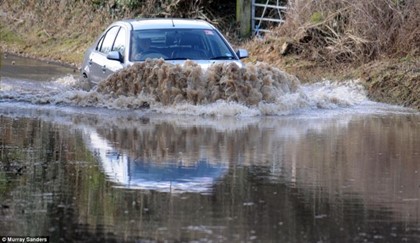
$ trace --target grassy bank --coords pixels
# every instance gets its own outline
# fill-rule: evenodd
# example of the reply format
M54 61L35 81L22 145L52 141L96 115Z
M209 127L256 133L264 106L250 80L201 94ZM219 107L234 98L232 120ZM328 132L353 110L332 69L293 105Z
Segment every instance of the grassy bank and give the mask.
M343 0L313 1L308 0L300 1L291 0L285 23L262 39L238 40L234 20L235 4L216 1L193 1L181 0L177 1L133 0L63 0L59 1L51 0L2 0L0 4L0 44L3 51L11 52L59 61L79 66L85 50L106 26L117 19L140 17L165 17L169 16L205 19L218 26L231 41L248 49L252 57L245 61L254 62L260 61L269 63L296 75L303 82L312 82L325 78L337 80L353 78L359 78L364 82L371 98L380 101L412 107L420 109L420 69L420 14L420 1L416 0L349 1Z
M325 61L318 61L303 57L297 54L282 54L283 47L286 41L279 39L269 39L253 40L243 44L245 48L250 50L250 61L255 62L261 61L270 63L290 73L295 75L303 82L316 82L323 79L335 80L340 81L340 80L357 79L361 80L367 91L370 99L381 102L414 108L420 110L420 55L400 57L386 57L380 58L366 62L355 62L333 63Z
M1 6L1 21L2 33L10 37L6 39L1 39L2 50L20 54L29 55L40 58L51 59L75 65L80 65L84 50L89 46L92 41L115 17L107 14L106 8L102 7L96 8L92 5L82 1L61 1L61 3L56 1L38 1L30 0L26 1L2 1Z
M251 55L255 60L266 61L297 75L302 81L315 81L321 78L338 79L359 78L364 82L370 96L373 100L413 107L420 110L420 14L420 0L388 0L374 1L356 0L352 1L342 0L310 1L311 0L297 1L291 0L285 23L262 40L255 39L245 44L251 51Z

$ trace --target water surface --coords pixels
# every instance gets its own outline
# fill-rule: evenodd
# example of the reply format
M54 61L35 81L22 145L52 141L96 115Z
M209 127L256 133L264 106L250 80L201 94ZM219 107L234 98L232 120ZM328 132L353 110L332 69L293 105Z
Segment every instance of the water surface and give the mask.
M75 79L66 71L58 78L53 75L47 79L23 79L16 76L1 76L0 93L0 235L49 236L51 242L320 242L420 242L420 113L411 110L372 102L362 97L362 93L350 93L340 100L352 100L343 107L337 99L348 91L358 92L352 83L342 86L325 82L300 87L303 93L324 105L288 108L288 112L276 115L266 116L238 104L224 103L212 112L225 115L203 115L203 110L214 109L214 105L190 106L198 112L183 113L181 107L162 106L154 110L132 109L111 109L101 106L81 106L74 103L56 102L64 94L87 92L77 88ZM20 80L39 88L30 89L21 85ZM237 107L235 112L230 112L229 104Z

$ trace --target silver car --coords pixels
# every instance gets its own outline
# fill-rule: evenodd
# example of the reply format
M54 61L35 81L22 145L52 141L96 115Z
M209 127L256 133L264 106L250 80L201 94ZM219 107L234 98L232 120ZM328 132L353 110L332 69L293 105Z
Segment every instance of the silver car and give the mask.
M105 79L111 74L136 62L140 62L150 58L161 58L168 62L175 64L181 64L188 59L196 62L205 69L212 64L218 62L233 62L240 66L244 66L239 59L248 57L248 52L243 49L239 49L236 53L228 42L218 30L212 25L207 22L200 20L174 19L134 19L132 20L123 20L111 24L89 49L85 54L81 71L82 77L91 83L95 84Z

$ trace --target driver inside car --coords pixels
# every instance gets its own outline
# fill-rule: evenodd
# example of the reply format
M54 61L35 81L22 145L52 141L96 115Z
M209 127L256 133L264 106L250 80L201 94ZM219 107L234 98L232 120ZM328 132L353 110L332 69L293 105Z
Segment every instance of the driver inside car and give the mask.
M149 38L141 38L139 42L140 52L145 52L149 51L151 43L151 39Z
M132 56L134 60L141 60L145 54L151 53L153 51L150 49L151 43L151 39L149 38L139 38L133 46L133 54Z

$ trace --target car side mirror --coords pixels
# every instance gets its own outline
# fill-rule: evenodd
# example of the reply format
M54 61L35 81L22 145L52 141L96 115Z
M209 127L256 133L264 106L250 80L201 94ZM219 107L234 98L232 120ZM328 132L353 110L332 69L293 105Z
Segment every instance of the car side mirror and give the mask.
M238 49L236 53L239 58L239 59L248 58L249 56L248 51L244 49Z
M110 51L107 55L107 59L112 60L118 61L122 63L124 62L124 58L123 57L119 51Z

